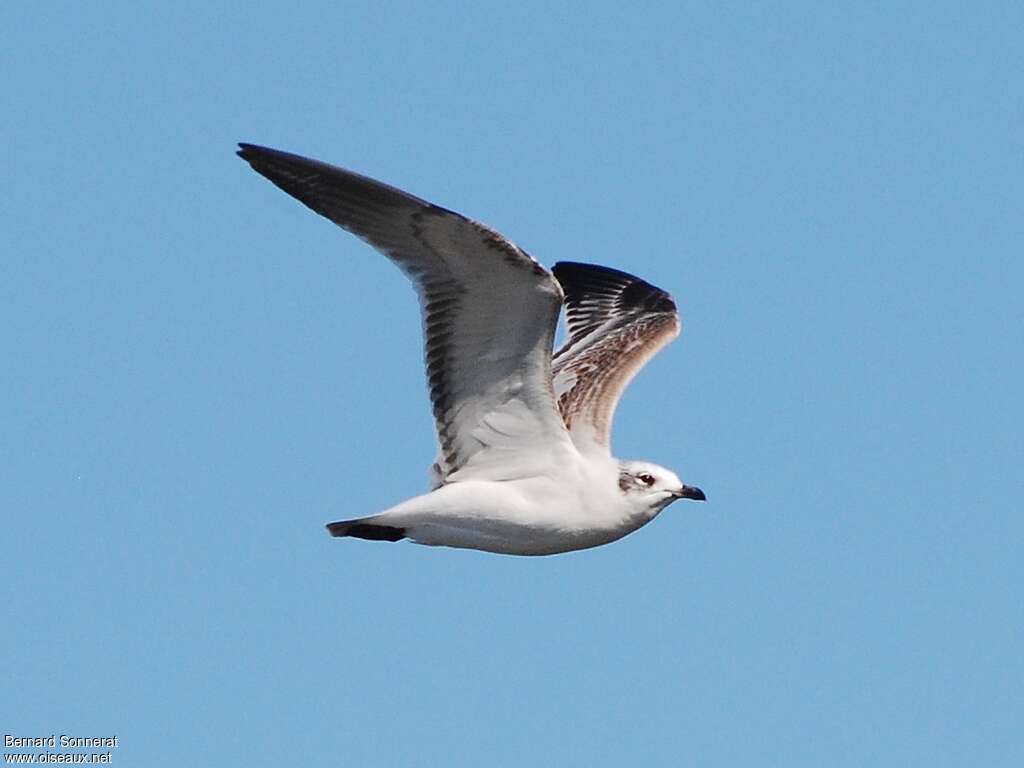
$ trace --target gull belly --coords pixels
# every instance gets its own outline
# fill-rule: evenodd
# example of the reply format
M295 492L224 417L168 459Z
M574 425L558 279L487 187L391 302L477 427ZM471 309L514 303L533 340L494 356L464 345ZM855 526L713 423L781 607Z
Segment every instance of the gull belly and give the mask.
M618 473L615 462L578 460L557 468L557 473L499 481L467 480L445 485L431 492L408 500L378 515L365 519L366 523L403 528L406 536L419 544L471 549L511 555L547 555L599 546L622 537L650 521L657 514L639 513L623 504L616 483Z

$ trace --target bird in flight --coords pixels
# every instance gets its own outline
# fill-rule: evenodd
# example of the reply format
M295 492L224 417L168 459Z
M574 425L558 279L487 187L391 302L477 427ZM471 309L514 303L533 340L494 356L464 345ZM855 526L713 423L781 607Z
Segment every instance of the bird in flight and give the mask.
M626 272L588 264L560 261L549 271L511 241L482 224L363 175L290 153L243 143L238 153L254 170L316 212L370 244L394 262L413 283L419 296L425 340L425 363L440 450L432 469L433 489L378 514L327 524L331 536L390 541L409 539L420 544L464 548L514 555L547 555L604 545L639 529L677 499L705 500L702 490L682 483L672 471L647 461L623 461L612 457L609 440L613 415L622 392L642 366L680 333L681 323L670 294ZM555 331L562 303L566 307L568 340L552 355Z

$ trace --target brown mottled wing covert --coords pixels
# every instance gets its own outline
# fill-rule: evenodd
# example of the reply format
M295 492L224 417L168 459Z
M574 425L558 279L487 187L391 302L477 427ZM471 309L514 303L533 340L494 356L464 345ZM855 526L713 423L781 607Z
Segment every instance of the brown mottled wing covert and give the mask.
M610 432L615 409L623 391L643 365L680 333L681 325L674 301L668 293L630 274L600 266L560 261L552 270L564 291L569 338L555 354L553 361L553 382L559 409L573 441L582 453L610 454Z

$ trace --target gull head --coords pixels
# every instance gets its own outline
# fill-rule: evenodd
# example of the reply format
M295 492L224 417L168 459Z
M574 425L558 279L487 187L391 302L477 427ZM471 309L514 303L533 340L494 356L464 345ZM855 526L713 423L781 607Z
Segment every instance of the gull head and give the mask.
M680 498L703 501L707 498L701 489L683 484L675 473L668 469L649 462L639 461L627 461L619 463L619 488L626 500L633 506L657 512Z

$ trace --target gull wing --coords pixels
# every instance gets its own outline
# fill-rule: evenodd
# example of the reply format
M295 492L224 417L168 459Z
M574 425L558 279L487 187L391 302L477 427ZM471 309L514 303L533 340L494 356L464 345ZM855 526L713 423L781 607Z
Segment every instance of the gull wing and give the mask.
M551 373L551 350L563 292L550 272L510 241L484 225L372 179L304 157L242 143L238 153L252 168L299 201L370 244L397 264L412 281L419 295L425 340L426 370L440 450L434 473L438 483L470 478L511 479L539 472L564 451L576 452L555 404Z
M668 293L630 274L605 267L571 262L559 262L552 271L564 290L569 338L553 357L553 384L561 415L578 450L584 454L610 455L610 431L615 410L624 389L643 366L661 349L677 337L682 327L674 301Z

